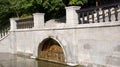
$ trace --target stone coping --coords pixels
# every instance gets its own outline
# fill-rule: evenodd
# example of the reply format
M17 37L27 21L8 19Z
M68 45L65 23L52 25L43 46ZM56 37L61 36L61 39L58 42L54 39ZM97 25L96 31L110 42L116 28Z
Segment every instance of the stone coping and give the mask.
M112 22L105 22L95 23L83 24L71 25L72 26L68 25L65 24L60 27L46 27L38 29L30 28L32 29L17 29L13 31L10 32L18 32L22 31L20 32L25 31L43 31L47 30L45 31L50 30L59 30L72 29L77 29L90 28L104 27L109 27L120 26L120 22L119 21L116 21Z

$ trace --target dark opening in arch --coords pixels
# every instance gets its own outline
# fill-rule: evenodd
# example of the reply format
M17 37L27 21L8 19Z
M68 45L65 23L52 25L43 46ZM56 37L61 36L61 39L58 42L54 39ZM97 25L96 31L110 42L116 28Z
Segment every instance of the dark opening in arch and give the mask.
M59 43L55 40L51 38L46 38L48 39L43 40L41 44L39 45L38 52L38 59L42 59L55 61L60 62L65 62L63 50Z

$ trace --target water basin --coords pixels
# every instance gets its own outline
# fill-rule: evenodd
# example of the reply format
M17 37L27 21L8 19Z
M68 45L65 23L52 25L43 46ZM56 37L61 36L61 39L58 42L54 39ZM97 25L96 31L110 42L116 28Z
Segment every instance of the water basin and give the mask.
M72 66L70 66L63 64L52 62L43 60L29 59L31 58L22 57L20 56L7 53L0 53L0 67L74 67ZM84 66L73 66L75 67L82 67Z

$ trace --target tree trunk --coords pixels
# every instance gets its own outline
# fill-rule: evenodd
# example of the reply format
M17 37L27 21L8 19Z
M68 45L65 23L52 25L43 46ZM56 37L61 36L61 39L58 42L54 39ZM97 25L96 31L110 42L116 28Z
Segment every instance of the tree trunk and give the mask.
M14 8L16 15L16 17L20 18L19 17L19 12L15 9Z

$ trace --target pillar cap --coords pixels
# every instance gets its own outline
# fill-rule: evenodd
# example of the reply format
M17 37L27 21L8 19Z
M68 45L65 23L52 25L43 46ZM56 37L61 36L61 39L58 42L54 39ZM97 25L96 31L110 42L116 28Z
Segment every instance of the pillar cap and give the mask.
M35 13L32 15L45 15L45 13Z
M69 7L65 7L65 9L71 9L78 10L82 7L78 6L67 6Z
M10 18L10 20L19 20L19 18Z

